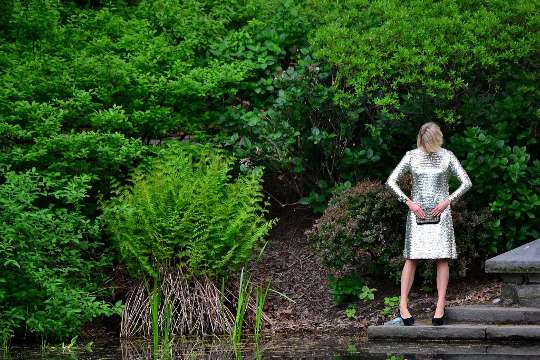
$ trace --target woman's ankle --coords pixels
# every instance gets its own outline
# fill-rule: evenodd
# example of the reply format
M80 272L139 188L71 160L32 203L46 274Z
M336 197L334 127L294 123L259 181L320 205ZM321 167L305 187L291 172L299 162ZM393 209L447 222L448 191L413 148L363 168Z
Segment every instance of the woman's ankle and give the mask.
M400 305L399 308L400 314L406 317L410 317L411 315L407 305Z
M436 316L442 316L444 313L445 306L443 305L437 305L435 309L435 312L434 312Z

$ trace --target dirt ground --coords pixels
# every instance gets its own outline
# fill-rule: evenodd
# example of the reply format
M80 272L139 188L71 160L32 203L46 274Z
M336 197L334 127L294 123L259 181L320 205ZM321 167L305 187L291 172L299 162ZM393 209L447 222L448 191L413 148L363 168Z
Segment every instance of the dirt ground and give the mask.
M346 305L336 305L331 298L327 285L327 278L330 272L322 266L318 255L311 249L304 233L313 223L318 216L305 207L291 206L273 216L279 216L280 220L271 231L265 250L258 262L252 262L249 269L254 282L271 281L271 288L284 294L292 300L288 300L274 292L270 291L266 300L265 312L270 319L264 328L264 332L277 333L321 333L325 332L355 334L362 336L366 335L368 325L381 323L394 317L386 317L382 315L384 296L399 296L399 284L387 283L369 283L370 287L376 288L375 299L371 301L358 303L356 319L349 319L345 314ZM447 291L447 306L469 304L491 303L500 293L502 282L496 278L481 274L477 276L451 282ZM410 295L410 311L418 319L430 319L435 308L437 292L427 294L421 291L415 282Z

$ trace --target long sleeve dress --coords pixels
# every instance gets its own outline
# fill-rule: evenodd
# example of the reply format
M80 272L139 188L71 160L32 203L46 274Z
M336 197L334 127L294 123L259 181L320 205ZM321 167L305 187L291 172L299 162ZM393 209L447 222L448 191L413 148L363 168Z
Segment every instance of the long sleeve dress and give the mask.
M457 258L455 239L451 210L451 204L469 190L472 185L470 178L452 151L441 147L437 152L427 153L418 148L407 151L399 163L391 173L384 184L403 204L410 198L397 186L397 181L409 170L412 174L411 200L418 204L427 213L441 201L448 197L450 204L441 212L439 224L424 224L420 225L416 223L416 215L410 208L407 214L405 240L403 255L405 259L420 259ZM450 174L457 177L461 184L453 193L449 194L448 178Z

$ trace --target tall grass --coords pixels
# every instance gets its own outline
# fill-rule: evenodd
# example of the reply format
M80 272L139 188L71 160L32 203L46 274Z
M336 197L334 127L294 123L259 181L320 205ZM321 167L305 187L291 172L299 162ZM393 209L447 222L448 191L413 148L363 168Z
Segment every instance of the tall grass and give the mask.
M166 299L165 302L162 331L163 333L163 339L162 343L163 349L163 353L165 356L165 358L169 358L170 352L170 345L171 341L170 336L171 332L172 312L172 307L169 299Z
M271 289L269 281L266 286L258 286L254 287L252 282L250 281L251 275L248 276L243 266L240 275L237 305L236 310L236 316L230 336L231 341L235 349L242 339L244 321L250 297L255 288L255 315L253 320L254 338L257 348L260 341L262 325L263 325L263 310L267 297L268 291L272 290L290 300L294 301L285 295Z
M10 344L10 340L12 335L9 330L10 329L5 330L4 329L0 330L0 348L3 352L7 352L9 349Z
M150 300L151 308L152 334L153 345L154 353L158 352L159 342L159 301L160 303L159 289L157 285L157 279L154 279L154 283L153 288L151 295L151 302Z
M147 286L148 295L150 310L152 345L152 351L154 359L166 359L170 357L171 330L172 316L172 308L169 299L164 299L162 320L160 332L160 321L159 317L161 304L161 300L160 277L153 277L153 283L151 291L149 286Z
M236 314L231 335L232 344L237 345L241 340L244 320L250 294L251 294L251 289L249 279L245 279L244 267L242 267L240 275L240 280Z
M259 343L260 337L260 333L262 326L262 317L264 306L270 285L269 281L265 289L264 288L257 286L256 293L256 310L254 322L254 334L256 343Z

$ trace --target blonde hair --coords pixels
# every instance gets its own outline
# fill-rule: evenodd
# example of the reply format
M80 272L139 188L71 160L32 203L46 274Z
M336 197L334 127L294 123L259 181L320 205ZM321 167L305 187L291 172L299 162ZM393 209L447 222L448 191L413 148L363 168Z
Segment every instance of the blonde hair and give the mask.
M430 153L435 152L440 148L443 143L443 135L441 131L439 126L434 122L427 122L422 125L417 136L417 147L425 151Z

